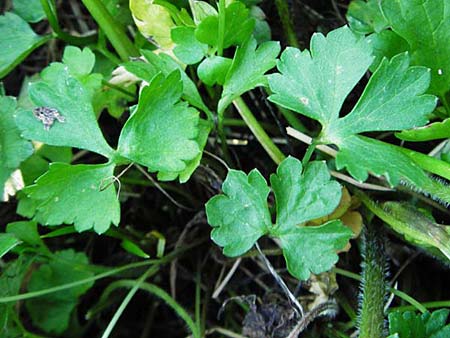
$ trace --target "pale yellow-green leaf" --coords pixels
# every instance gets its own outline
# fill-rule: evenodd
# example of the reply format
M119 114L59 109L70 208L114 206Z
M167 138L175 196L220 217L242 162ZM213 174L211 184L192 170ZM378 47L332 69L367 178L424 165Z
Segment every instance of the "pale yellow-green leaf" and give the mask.
M151 38L163 49L173 49L173 43L171 39L171 28L175 26L175 25L167 9L159 5L154 4L152 0L130 0L130 9L132 13L134 21L140 32L147 38Z

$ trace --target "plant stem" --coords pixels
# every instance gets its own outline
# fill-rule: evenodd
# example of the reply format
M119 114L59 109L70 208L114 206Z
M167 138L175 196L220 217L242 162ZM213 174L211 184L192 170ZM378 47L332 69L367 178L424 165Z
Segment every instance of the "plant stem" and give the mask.
M291 18L288 4L286 0L275 0L276 5L279 17L281 21L285 36L289 45L294 47L299 48L299 44L294 30L293 23Z
M133 43L121 29L120 25L118 25L101 0L82 0L83 3L105 34L120 57L124 61L128 60L130 56L138 56L139 52Z
M281 163L285 157L285 156L281 151L275 144L268 135L245 103L241 97L239 97L233 101L233 103L239 113L259 142L263 147L274 162L277 164Z
M364 260L363 264L362 287L362 302L360 308L359 327L360 333L359 338L386 337L386 332L384 322L384 308L386 300L387 291L386 274L386 258L384 244L383 227L375 227L374 222L369 222L365 228L363 242L363 254Z
M303 169L304 168L305 168L310 160L311 157L316 147L316 144L314 140L308 147L306 151L302 160Z
M55 5L54 0L41 0L41 5L52 29L58 38L70 44L80 46L84 46L95 43L97 39L96 35L90 35L81 37L72 35L65 32L61 29L57 15L56 7Z
M226 19L225 15L226 7L225 0L219 0L219 5L218 18L219 22L218 27L218 37L217 52L218 56L223 56L224 40Z
M108 338L124 311L138 290L142 285L145 281L148 276L158 270L158 267L152 266L136 281L131 281L132 285L130 290L116 311L113 317L109 323L102 336L102 338Z

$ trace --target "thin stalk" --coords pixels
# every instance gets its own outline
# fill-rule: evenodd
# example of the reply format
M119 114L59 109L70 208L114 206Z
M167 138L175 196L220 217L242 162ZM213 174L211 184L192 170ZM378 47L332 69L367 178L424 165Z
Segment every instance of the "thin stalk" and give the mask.
M148 276L153 272L153 273L159 269L153 266L148 269L139 279L135 281L131 281L132 287L116 311L113 317L109 323L102 336L102 338L108 338L123 313L133 297L145 281Z
M4 297L0 297L0 303L8 303L42 296L56 292L73 288L74 287L114 275L118 274L124 271L150 265L158 266L169 262L175 258L180 254L194 247L205 240L200 241L197 241L184 247L172 252L164 257L156 260L155 259L147 260L140 262L128 264L96 275L95 276L83 279L73 282L49 288L17 295Z
M225 15L226 7L225 0L219 0L219 7L218 16L219 20L218 31L218 43L217 48L218 48L217 52L218 56L222 56L223 54L224 40L226 19Z
M74 36L65 32L61 29L57 15L56 4L55 6L54 0L40 0L43 9L50 25L56 36L60 39L70 44L80 46L84 46L89 45L95 43L97 39L96 34L85 36Z
M286 0L275 0L275 2L280 20L282 24L283 30L289 45L294 47L299 48L298 40L294 30L293 24L290 13L288 4Z
M316 145L315 141L313 141L308 147L306 151L302 160L302 164L304 168L305 168L310 160L313 153L315 151Z
M120 57L124 61L128 60L130 56L139 56L139 51L133 43L128 37L124 31L122 31L120 25L117 25L116 20L111 15L101 0L82 0L83 3L98 24L101 30L103 30L105 34Z
M268 135L262 127L251 111L245 103L241 97L239 97L233 101L233 103L239 113L259 142L263 147L274 162L277 164L281 163L285 157L285 156Z
M442 308L446 307L450 307L450 300L444 300L446 301L442 301L424 302L420 304L426 309ZM392 307L388 310L389 312L396 311L414 311L416 310L415 306L409 305L405 305L407 306L402 306Z

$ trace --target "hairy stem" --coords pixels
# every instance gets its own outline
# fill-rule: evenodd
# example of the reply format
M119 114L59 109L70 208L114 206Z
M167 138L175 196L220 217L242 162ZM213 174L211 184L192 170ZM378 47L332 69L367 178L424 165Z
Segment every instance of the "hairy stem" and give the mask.
M386 259L384 243L383 228L374 226L372 222L369 222L364 231L363 254L364 259L362 281L361 285L362 291L362 296L360 308L359 321L360 338L385 337L386 335L384 309L388 288L386 280Z

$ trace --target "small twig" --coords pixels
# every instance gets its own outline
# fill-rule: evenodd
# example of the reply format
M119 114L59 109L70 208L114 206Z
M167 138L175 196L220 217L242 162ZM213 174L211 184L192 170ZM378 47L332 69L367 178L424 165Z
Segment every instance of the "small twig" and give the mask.
M340 179L357 187L363 189L381 191L395 191L395 189L390 188L379 185L368 183L362 183L356 180L351 177L341 173L331 170L330 169L330 174L334 177Z
M313 139L307 135L291 127L287 127L286 130L287 134L292 137L300 141L309 145L312 143ZM333 157L336 157L337 153L337 151L328 146L324 145L317 145L316 148L321 151Z
M278 284L282 289L288 298L294 306L294 310L302 317L304 316L304 311L302 306L297 299L292 293L284 281L275 270L270 262L264 254L260 248L258 242L257 244L257 241L255 245L260 255L260 257L263 261L271 274L275 279Z
M212 153L206 150L203 150L204 154L208 155L216 160L220 163L228 170L230 169L230 168L224 160Z
M227 275L225 277L220 284L213 293L212 296L213 299L219 298L218 297L222 291L228 283L234 274L242 260L242 258L238 258L234 263Z
M441 142L427 154L432 157L433 157L441 151L446 145L449 142L448 139Z
M139 165L138 164L134 164L134 165L148 180L152 182L157 189L173 203L173 204L181 209L188 211L195 211L195 209L186 206L176 201L170 194L166 192L154 178L143 168Z

